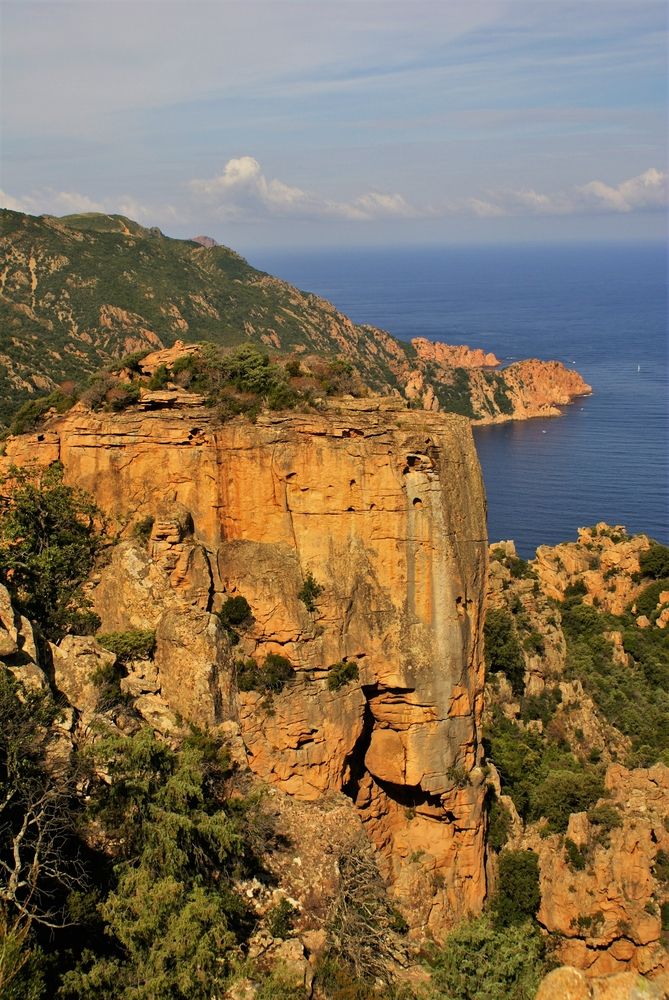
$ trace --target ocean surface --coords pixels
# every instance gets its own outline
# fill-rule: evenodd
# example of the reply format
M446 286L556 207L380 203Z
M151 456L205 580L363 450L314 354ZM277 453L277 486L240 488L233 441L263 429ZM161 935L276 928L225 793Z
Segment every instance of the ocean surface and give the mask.
M669 399L667 319L667 250L661 245L581 245L391 248L295 252L259 251L249 254L251 264L325 297L354 320L379 326L405 340L417 336L494 351L504 364L519 358L557 359L578 370L593 387L593 395L577 400L558 417L474 429L487 492L490 540L514 539L520 554L529 558L538 544L553 544L575 538L578 527L603 520L669 543Z

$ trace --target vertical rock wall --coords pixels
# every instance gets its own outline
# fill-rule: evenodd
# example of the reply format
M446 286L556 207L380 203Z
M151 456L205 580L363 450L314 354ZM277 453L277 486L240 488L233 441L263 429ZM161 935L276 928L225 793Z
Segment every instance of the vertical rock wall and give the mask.
M127 546L101 578L95 600L105 628L158 622L158 668L180 714L211 724L236 714L253 771L292 795L307 800L341 789L353 799L412 923L439 933L457 916L477 909L485 898L483 792L479 730L483 696L482 623L486 546L483 487L468 422L456 416L406 410L400 404L377 399L352 401L321 413L272 415L215 428L203 408L183 406L109 416L74 409L36 437L10 440L6 461L63 461L67 480L90 490L105 513L127 528L150 514L155 520L148 556ZM257 691L234 692L234 661L240 654L261 662L268 652L282 653L294 667L293 679L271 700ZM254 620L233 653L221 642L214 612L231 595L242 594L251 604ZM205 683L189 682L188 631L198 638L198 663L203 659L202 642L209 636ZM328 680L333 664L355 663L358 677L334 690ZM322 588L312 612L298 595L309 572ZM163 594L158 578L169 582Z

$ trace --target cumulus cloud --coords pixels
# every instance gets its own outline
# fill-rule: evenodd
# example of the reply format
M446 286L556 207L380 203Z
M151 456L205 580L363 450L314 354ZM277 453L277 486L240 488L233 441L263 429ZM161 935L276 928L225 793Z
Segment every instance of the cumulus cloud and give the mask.
M462 202L462 210L483 217L493 217L523 215L565 215L599 213L625 213L666 209L669 199L669 186L667 174L651 167L643 173L613 186L599 180L595 180L568 190L549 194L538 192L534 189L504 190L488 194L485 199L471 198Z
M229 219L252 217L280 216L284 217L360 221L398 217L414 217L419 214L399 193L387 194L372 191L361 195L351 201L336 201L288 184L276 178L268 179L256 159L248 155L228 160L221 174L213 178L190 181L189 187L194 194L209 201L218 217Z

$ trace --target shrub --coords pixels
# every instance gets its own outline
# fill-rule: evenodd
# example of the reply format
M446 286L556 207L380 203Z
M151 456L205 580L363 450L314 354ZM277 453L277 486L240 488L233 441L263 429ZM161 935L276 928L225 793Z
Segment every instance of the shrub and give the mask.
M34 400L30 400L23 404L16 414L10 426L10 433L16 435L28 432L40 425L48 413L53 410L60 414L68 411L76 401L76 396L57 390L48 395Z
M302 601L309 612L314 612L316 609L316 600L323 591L323 587L317 583L313 576L311 571L308 571L305 576L304 582L298 594L298 599Z
M282 898L279 903L270 909L267 913L267 926L270 934L275 938L287 938L292 930L294 919L298 912L295 908L286 898Z
M497 929L521 924L529 918L534 918L541 902L539 883L539 868L538 857L533 851L515 850L507 850L500 853L497 889L490 906L494 916L494 924Z
M660 907L661 923L661 927L663 932L669 931L669 900L661 903Z
M640 568L642 575L656 579L665 578L669 578L669 547L656 543L652 543L649 549L641 554L639 560Z
M523 643L524 648L530 653L543 654L545 650L545 646L543 638L539 632L533 630L524 638Z
M125 369L137 374L141 373L141 367L140 362L152 352L149 349L133 352L124 356L108 368L110 372L119 372Z
M253 619L251 608L246 598L241 595L235 595L235 596L227 598L219 612L218 616L221 622L226 629L237 629L247 627L252 623Z
M646 587L638 596L635 601L637 615L646 615L652 622L657 616L656 611L659 600L660 593L669 589L669 579L660 579Z
M600 827L603 832L610 833L613 829L622 827L622 819L619 811L616 807L609 803L603 803L590 809L587 814L589 822Z
M165 388L170 379L170 372L165 364L161 364L156 369L148 382L148 388L153 391L156 391Z
M359 677L359 671L356 662L341 661L330 666L327 681L327 686L330 691L337 691L351 681Z
M110 388L106 394L106 400L110 409L114 412L119 412L127 408L137 402L140 397L140 385L136 382L117 382Z
M102 737L93 748L97 767L106 774L106 781L93 787L90 809L108 842L118 845L114 877L98 908L103 922L105 940L96 951L86 950L77 968L66 976L60 995L83 1000L114 997L123 1000L164 996L178 1000L204 1000L223 995L229 985L237 955L240 932L246 917L245 905L234 887L234 878L251 872L247 829L254 825L253 814L227 797L228 763L220 745L203 733L194 730L178 749L173 749L145 729L131 737Z
M101 634L96 637L99 644L115 654L118 662L124 664L134 660L144 660L152 658L156 648L156 635L154 630L130 630L125 632L114 632Z
M271 653L266 656L262 668L253 660L237 661L236 668L237 686L239 691L250 691L255 690L267 694L280 693L287 682L293 679L294 673L291 663L288 659L278 654Z
M546 726L554 715L557 707L562 702L562 696L560 688L556 687L551 690L545 689L540 695L533 695L524 697L521 702L521 717L522 721L541 720Z
M545 817L552 831L561 832L567 829L570 813L584 811L604 793L603 783L600 775L593 771L583 770L577 771L557 769L550 772L530 794L532 815L536 818Z
M655 878L664 885L669 885L669 854L665 851L661 849L657 852L654 864L653 871Z
M133 528L133 536L144 544L148 543L155 520L153 516L149 515L137 521Z
M586 866L587 856L584 850L577 845L571 838L565 838L565 851L568 863L575 871L580 871L584 870Z
M91 497L82 490L63 484L63 465L55 463L46 469L21 469L12 466L2 483L4 496L0 512L0 581L7 586L19 611L38 624L47 638L57 641L70 631L82 634L93 632L100 626L99 618L90 611L90 604L83 595L82 586L94 564L101 542L96 523L99 513Z
M521 695L524 690L524 677L525 665L522 653L516 634L513 618L507 611L491 609L487 613L484 629L486 666L492 671L504 671L515 695Z
M491 849L498 853L502 850L508 839L511 829L512 824L510 812L503 803L496 799L492 803L489 810L488 835L488 843Z
M433 997L446 997L450 1000L533 1000L544 971L544 946L540 933L529 921L521 922L508 927L496 928L486 915L463 923L449 934L442 947L431 956Z
M516 579L533 578L536 576L535 571L530 567L528 562L520 557L511 555L507 557L506 563L510 571L512 578Z

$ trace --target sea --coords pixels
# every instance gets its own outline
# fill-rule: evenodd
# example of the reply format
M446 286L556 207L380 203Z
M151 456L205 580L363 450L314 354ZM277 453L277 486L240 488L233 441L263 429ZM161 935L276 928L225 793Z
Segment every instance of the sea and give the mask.
M356 322L376 325L403 339L421 337L493 351L504 365L521 358L557 359L580 372L594 391L565 408L561 416L474 429L487 494L490 541L513 539L520 555L532 558L537 546L575 539L579 527L605 521L669 544L669 363L667 292L667 247L660 244L582 244L532 245L257 251L248 255L253 265L331 301Z

